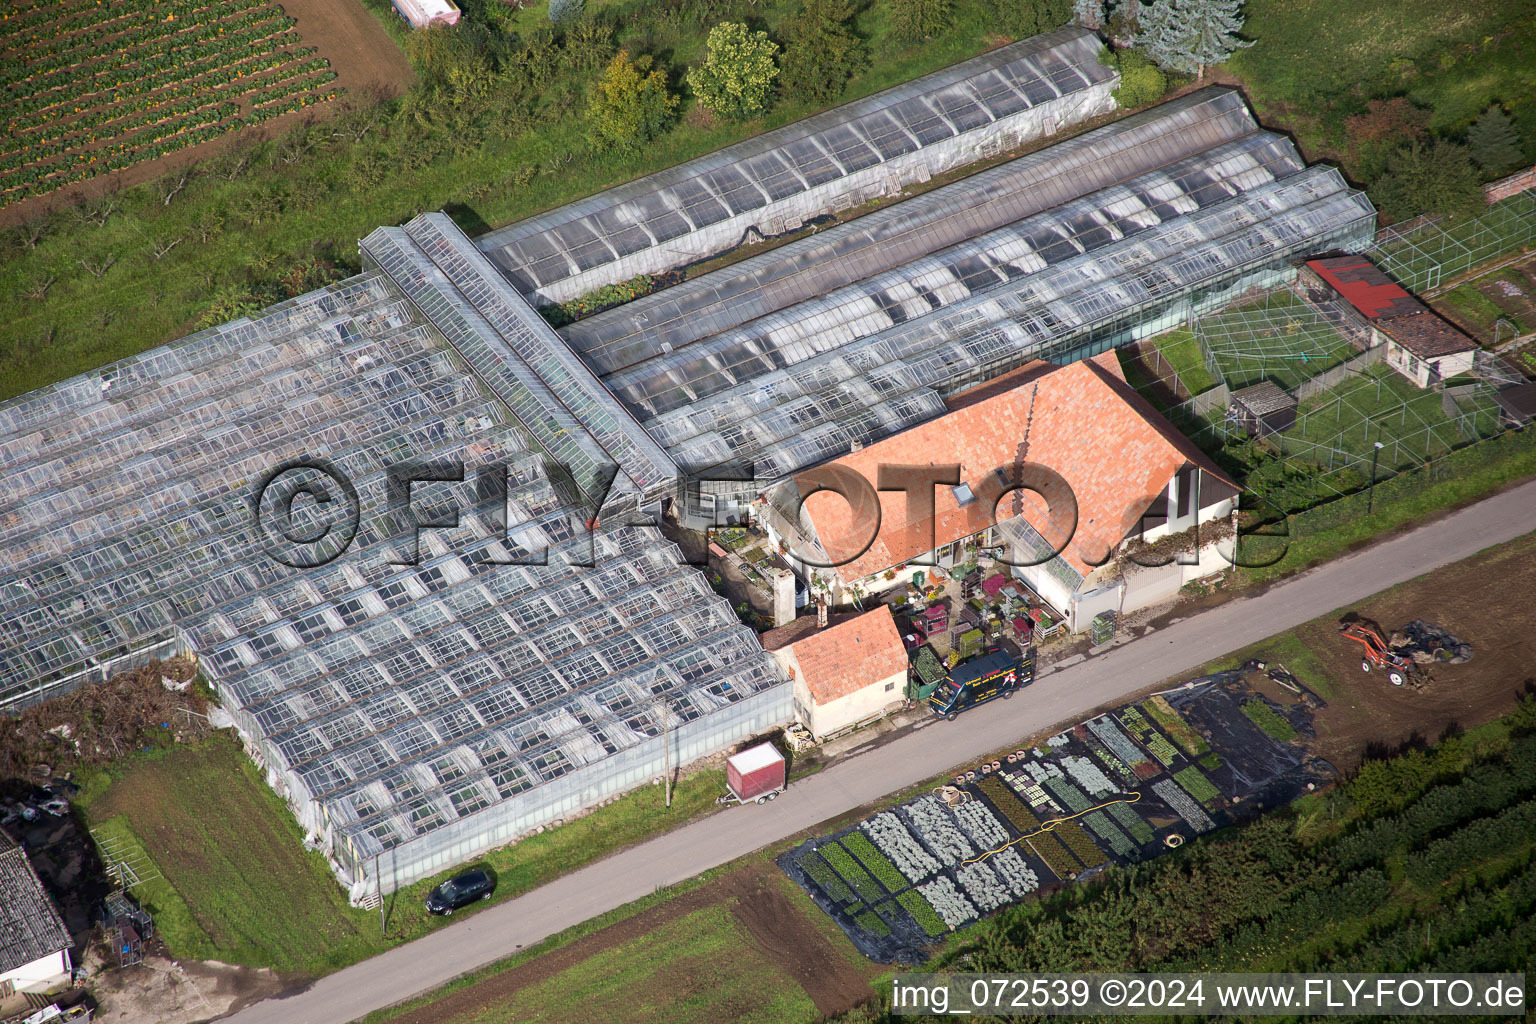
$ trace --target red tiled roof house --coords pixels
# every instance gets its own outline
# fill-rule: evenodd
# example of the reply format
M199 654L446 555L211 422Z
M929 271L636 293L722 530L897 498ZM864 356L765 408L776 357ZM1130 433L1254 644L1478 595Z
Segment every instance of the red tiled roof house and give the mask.
M1473 370L1477 342L1427 308L1362 256L1338 256L1308 260L1298 279L1298 290L1313 304L1344 315L1354 328L1350 333L1368 347L1386 344L1385 362L1421 388Z
M792 682L796 715L819 741L882 713L891 704L902 699L907 678L908 657L889 607L883 604L870 611L843 619L824 629L809 631L775 650L770 632L763 640ZM814 618L805 617L797 621L814 622Z
M968 545L1001 549L1015 565L1012 571L1081 630L1099 610L1128 611L1173 594L1184 582L1225 568L1214 543L1198 543L1198 565L1171 565L1153 573L1118 573L1112 561L1135 536L1150 542L1231 515L1238 489L1211 461L1125 382L1113 352L1060 367L1039 361L948 399L950 412L795 477L796 499L806 494L800 515L801 539L814 538L840 589L871 593L906 584L923 563L949 567L968 559ZM864 491L853 501L814 486L832 475L853 473L877 487L901 465L921 475L958 462L959 483L932 485L932 508L911 507L903 490ZM1007 489L1004 481L1038 473L1030 463L1060 475L1076 500L1075 518L1068 499L1050 504L1033 490ZM787 538L792 560L800 547Z

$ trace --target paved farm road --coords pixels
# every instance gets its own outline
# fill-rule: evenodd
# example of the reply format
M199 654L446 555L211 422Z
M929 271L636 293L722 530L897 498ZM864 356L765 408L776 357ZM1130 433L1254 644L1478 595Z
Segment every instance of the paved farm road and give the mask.
M1018 698L953 725L939 723L840 762L795 784L783 798L767 805L735 807L610 857L449 927L328 976L301 992L260 1002L226 1019L236 1024L342 1024L425 991L587 919L743 855L889 793L918 782L1277 633L1437 568L1536 530L1536 481L1531 481L1400 536L1304 573L1260 595L1235 599L1088 660L1044 675Z

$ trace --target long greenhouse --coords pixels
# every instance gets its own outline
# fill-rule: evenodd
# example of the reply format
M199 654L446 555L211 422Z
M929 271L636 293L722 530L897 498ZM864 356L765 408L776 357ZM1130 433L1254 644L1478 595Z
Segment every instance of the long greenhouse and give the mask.
M945 396L1039 358L1064 363L1152 333L1291 275L1297 257L1369 245L1375 213L1331 168L1306 166L1288 139L1259 129L1237 92L1206 89L865 214L557 330L535 308L635 274L659 272L780 231L1114 108L1093 34L1067 29L1011 46L475 240L438 213L363 238L360 275L0 405L0 708L3 713L169 652L194 653L252 753L356 898L409 884L551 821L790 719L792 691L753 633L648 520L679 491L678 477L721 466L756 476L723 492L738 503L795 473L942 414Z
M478 242L527 297L557 303L641 274L655 274L728 250L751 238L780 234L825 214L899 192L905 186L1113 110L1118 74L1097 59L1103 44L1094 32L1066 28L1000 47L981 56L769 132L703 157L487 234Z

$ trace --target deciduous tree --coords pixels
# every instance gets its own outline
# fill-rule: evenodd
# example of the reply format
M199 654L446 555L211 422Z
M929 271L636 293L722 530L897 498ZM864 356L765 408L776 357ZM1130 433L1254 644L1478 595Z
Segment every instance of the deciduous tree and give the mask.
M998 28L1016 38L1025 38L1058 28L1067 23L1072 16L1072 0L991 0L991 8Z
M652 57L644 55L632 61L626 51L621 50L609 63L604 73L595 85L588 113L589 136L594 146L600 149L632 150L665 131L673 119L679 101L667 89L665 76L661 71L652 69Z
M779 71L775 58L779 48L763 31L752 32L742 23L722 22L714 27L708 35L706 59L687 73L686 81L704 107L719 116L732 120L746 120L763 112L767 107L775 79Z
M785 94L796 100L826 103L840 96L849 78L863 68L867 62L862 44L848 27L854 12L850 0L808 0L800 12L785 23L785 33L788 40L781 63L780 87Z

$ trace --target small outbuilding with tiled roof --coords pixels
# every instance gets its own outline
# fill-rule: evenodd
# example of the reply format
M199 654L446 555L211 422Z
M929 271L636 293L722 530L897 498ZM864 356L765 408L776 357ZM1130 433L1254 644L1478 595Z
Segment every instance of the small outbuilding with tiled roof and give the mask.
M796 716L820 740L874 717L903 698L908 666L907 653L888 605L881 604L870 611L846 617L822 629L812 629L787 644L771 651L792 680ZM807 615L796 622L815 623L815 617Z
M1426 310L1418 314L1395 318L1377 324L1377 329L1387 342L1386 362L1421 388L1473 371L1478 345L1474 340L1433 312Z
M0 998L16 992L46 992L68 980L72 969L69 951L71 944L69 933L23 850L4 833L0 831Z

